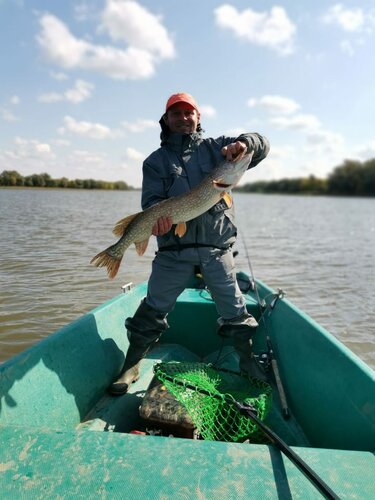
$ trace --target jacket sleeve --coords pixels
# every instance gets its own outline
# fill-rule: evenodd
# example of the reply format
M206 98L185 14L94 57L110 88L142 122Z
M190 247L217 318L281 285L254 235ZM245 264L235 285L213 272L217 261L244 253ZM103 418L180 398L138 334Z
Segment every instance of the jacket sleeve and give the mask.
M269 142L267 138L257 133L245 133L238 136L236 140L245 142L248 148L247 153L254 152L249 168L253 168L268 155L270 148Z
M159 168L147 159L146 159L143 164L142 198L142 209L144 210L149 207L165 199L166 199L166 195L165 190L163 179Z

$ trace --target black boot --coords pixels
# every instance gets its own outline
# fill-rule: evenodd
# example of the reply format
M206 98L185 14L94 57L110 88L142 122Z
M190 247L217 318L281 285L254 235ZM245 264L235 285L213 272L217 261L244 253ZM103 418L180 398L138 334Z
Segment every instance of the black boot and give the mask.
M165 314L152 308L143 300L132 318L127 318L125 324L129 341L129 346L123 367L117 379L109 386L108 391L113 395L120 395L125 394L128 390L129 386L139 378L139 369L141 360L146 356L148 352L157 342L162 334L168 327Z
M217 332L220 336L232 338L238 335L240 331L245 333L249 338L253 334L255 329L258 327L258 323L254 317L248 313L246 313L235 319L225 320L220 317L217 322L218 324L218 328Z
M240 371L249 377L256 378L264 381L268 381L267 375L263 367L259 362L255 356L252 350L252 341L249 337L248 339L238 338L234 337L234 346L239 356L239 365Z
M252 351L252 342L251 338L254 334L258 324L254 317L247 313L233 320L224 320L219 317L218 324L218 329L217 333L224 337L232 338L234 347L238 354L240 360L239 365L240 371L249 377L252 377L267 381L267 376L263 368L257 360Z
M138 380L139 376L139 368L141 360L145 357L148 351L151 346L144 347L134 346L130 344L127 352L125 361L122 369L119 376L116 381L111 384L108 389L109 393L113 395L120 395L125 394L128 390L130 385L134 382Z

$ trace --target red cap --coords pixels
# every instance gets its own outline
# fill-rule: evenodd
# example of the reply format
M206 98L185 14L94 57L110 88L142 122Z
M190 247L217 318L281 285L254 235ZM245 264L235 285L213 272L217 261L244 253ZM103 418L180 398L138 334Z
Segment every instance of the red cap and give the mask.
M195 100L190 94L186 93L176 93L178 94L173 94L168 100L166 106L166 111L172 106L180 102L187 103L189 104L196 109L197 112L199 112L198 106Z

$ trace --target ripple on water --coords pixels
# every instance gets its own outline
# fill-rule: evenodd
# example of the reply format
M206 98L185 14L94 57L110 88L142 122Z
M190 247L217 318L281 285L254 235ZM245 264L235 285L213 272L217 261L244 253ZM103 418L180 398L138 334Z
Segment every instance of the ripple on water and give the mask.
M155 249L155 242L151 241L146 254L140 258L132 247L127 251L116 280L109 281L104 270L90 266L89 261L97 252L116 241L111 231L114 223L126 215L139 211L140 192L99 192L59 190L0 190L0 219L2 230L0 242L0 295L0 360L6 359L108 299L121 292L121 285L131 281L136 284L148 278ZM273 287L286 290L288 298L348 346L370 365L375 367L374 325L375 275L375 219L374 200L357 200L339 198L234 194L239 232L237 266L245 271L249 269L248 255L256 277Z

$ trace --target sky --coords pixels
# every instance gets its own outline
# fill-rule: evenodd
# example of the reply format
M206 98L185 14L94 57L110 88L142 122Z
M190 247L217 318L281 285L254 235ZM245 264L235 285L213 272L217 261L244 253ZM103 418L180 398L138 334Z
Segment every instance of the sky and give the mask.
M234 1L192 0L182 2L167 0L75 0L0 0L0 170L16 170L23 175L47 172L52 178L122 180L135 187L141 187L143 160L160 145L158 121L164 112L167 98L175 92L189 92L197 99L201 112L201 123L207 137L257 132L267 137L271 145L270 155L254 169L246 173L241 182L310 176L325 177L346 159L366 160L375 156L375 5L373 1L290 0L286 1Z

